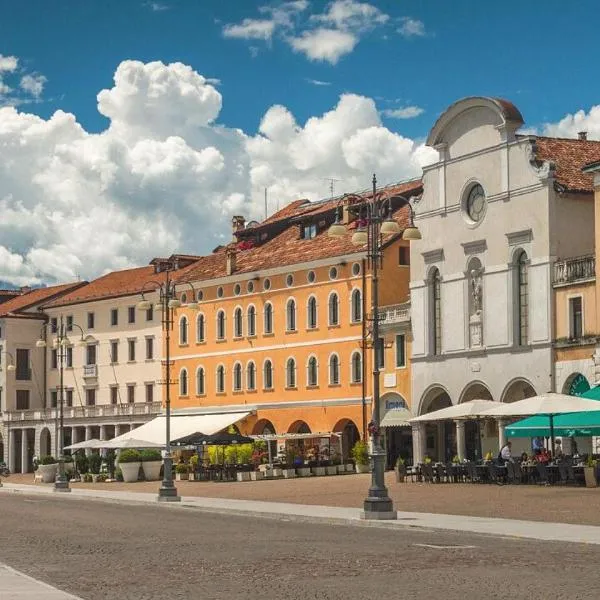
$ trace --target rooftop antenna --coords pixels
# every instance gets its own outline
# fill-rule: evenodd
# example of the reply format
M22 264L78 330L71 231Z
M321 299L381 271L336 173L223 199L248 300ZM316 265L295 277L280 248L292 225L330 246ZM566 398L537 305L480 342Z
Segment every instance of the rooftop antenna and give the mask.
M268 210L267 191L267 187L265 187L264 192L264 201L265 217L265 221L268 217Z
M333 199L335 190L335 183L341 181L340 179L332 178L325 178L329 183L330 198Z

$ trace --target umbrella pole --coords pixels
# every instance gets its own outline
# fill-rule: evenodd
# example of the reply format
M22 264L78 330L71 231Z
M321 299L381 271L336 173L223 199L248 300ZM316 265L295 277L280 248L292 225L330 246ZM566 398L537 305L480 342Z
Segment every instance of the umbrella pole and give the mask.
M551 444L550 453L553 459L554 457L554 416L553 414L549 415L550 425L550 442Z

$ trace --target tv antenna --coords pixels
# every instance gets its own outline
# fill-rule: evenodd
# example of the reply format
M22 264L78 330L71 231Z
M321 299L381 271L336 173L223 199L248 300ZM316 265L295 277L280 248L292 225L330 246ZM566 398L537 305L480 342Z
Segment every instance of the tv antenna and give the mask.
M325 178L326 181L329 181L329 184L330 198L333 198L335 193L335 183L341 181L341 179L331 178Z

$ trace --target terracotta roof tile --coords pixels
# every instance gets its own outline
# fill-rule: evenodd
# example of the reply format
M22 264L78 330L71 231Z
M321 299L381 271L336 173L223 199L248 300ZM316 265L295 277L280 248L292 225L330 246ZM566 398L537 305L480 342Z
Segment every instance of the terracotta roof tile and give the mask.
M55 298L74 289L85 285L85 282L76 282L74 283L64 284L42 288L35 288L30 291L17 296L0 304L0 317L13 316L22 316L19 313L37 304L40 304L50 299Z

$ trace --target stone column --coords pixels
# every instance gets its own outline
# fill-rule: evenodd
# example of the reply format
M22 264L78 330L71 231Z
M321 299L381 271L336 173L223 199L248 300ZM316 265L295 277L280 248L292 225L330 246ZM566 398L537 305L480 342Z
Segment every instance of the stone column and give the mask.
M437 460L441 462L445 462L445 455L446 451L445 444L445 422L441 421L436 424L437 444Z
M464 420L455 420L456 431L457 451L458 457L461 462L466 458L466 445L465 428L465 424Z
M27 436L28 430L23 428L21 431L21 473L24 474L28 472L28 434Z
M506 443L506 432L505 434L506 420L504 419L498 419L498 432L499 450L503 449L502 448Z
M99 439L103 441L107 439L106 430L107 425L100 425L100 437Z
M10 429L8 439L9 443L8 454L8 464L10 472L14 474L16 467L16 429Z
M425 423L416 423L412 425L413 458L413 464L417 465L424 462L425 448Z
M85 441L91 440L93 436L92 431L92 427L90 426L86 426L85 429ZM85 449L85 453L87 457L88 456L91 455L92 451L91 449Z

